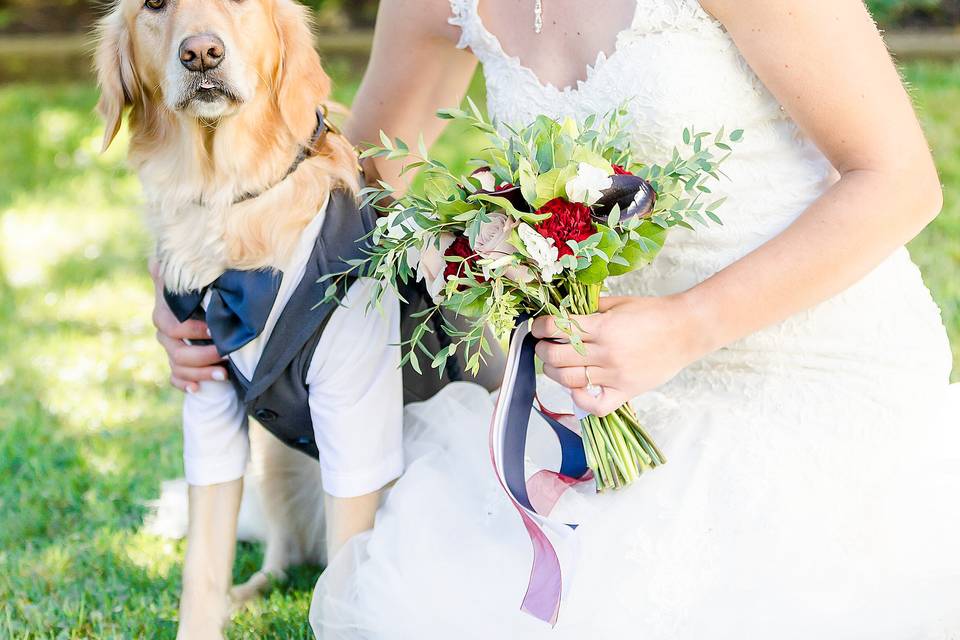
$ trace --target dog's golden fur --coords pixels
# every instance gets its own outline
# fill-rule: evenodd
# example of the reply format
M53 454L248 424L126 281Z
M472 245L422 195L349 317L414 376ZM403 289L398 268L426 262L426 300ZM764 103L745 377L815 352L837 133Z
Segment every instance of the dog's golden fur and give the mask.
M157 258L166 287L178 291L202 287L228 269L284 268L287 257L333 188L357 189L357 160L353 148L341 135L329 134L295 172L283 179L302 146L308 142L316 126L316 109L329 101L330 82L315 51L306 9L292 0L247 0L243 3L202 0L169 0L162 12L149 11L141 0L119 0L99 24L96 63L101 93L98 109L106 123L104 150L113 142L125 113L129 113L130 144L129 160L143 184L148 222L155 235ZM289 564L325 561L323 493L319 465L255 427L251 429L254 475L246 480L260 483L267 537L263 569L230 593L235 606L253 597L275 579L282 579ZM214 33L224 41L226 54L220 67L202 75L221 90L215 100L199 100L196 77L180 63L179 45L185 38L200 33ZM195 606L214 617L222 606L216 596ZM262 194L237 205L234 201L248 192Z
M243 3L209 2L205 0L171 0L162 19L145 9L141 0L120 0L100 24L96 61L101 92L98 108L106 123L105 149L117 134L124 111L129 107L130 162L143 183L148 221L156 237L158 257L167 286L177 291L206 285L226 268L282 267L303 229L314 217L332 188L356 189L357 163L353 147L340 135L327 135L320 148L289 177L279 182L316 126L315 110L329 100L330 82L316 54L306 9L292 0L249 0ZM214 31L227 43L228 58L217 72L230 99L213 111L205 104L184 105L184 70L175 62L181 37L199 30ZM237 204L232 203L243 194L264 192L259 197Z

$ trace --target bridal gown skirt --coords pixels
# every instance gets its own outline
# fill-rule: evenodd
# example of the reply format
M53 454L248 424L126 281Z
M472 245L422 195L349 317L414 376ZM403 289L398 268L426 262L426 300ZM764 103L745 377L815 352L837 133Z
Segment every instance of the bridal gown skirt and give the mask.
M387 495L372 532L354 539L319 580L311 612L312 627L323 640L583 640L960 640L960 390L949 387L950 351L938 310L903 248L861 281L836 297L708 356L662 387L637 399L635 406L669 461L625 490L592 496L587 484L567 492L555 509L557 520L581 524L570 537L569 562L563 567L566 590L555 629L520 612L533 552L522 522L498 484L488 454L487 435L493 402L480 388L457 383L430 401L407 408L406 441L407 471ZM540 115L582 118L622 106L630 113L636 158L667 163L686 125L709 131L745 129L745 136L723 168L726 178L711 185L715 197L727 199L720 212L724 225L673 230L655 263L609 284L616 294L663 295L689 289L782 232L837 180L836 172L753 72L724 28L694 0L638 0L634 21L618 35L615 52L599 56L583 81L563 90L541 82L484 27L476 0L452 0L452 23L461 29L460 47L468 47L484 66L489 116L499 123L525 125ZM530 468L558 466L556 445L535 418L529 441ZM556 412L570 405L563 392L543 380L540 397Z
M960 388L946 384L949 354L937 312L903 251L871 277L883 281L890 269L917 283L888 290L889 312L872 317L851 317L848 301L884 291L867 282L816 310L720 352L691 367L667 385L636 400L635 407L669 460L627 489L596 495L588 483L566 493L555 511L558 520L581 523L567 542L570 560L564 568L566 590L555 629L519 611L533 558L530 540L491 468L487 437L494 400L478 386L456 383L430 401L407 408L406 440L407 470L385 499L374 530L354 539L333 561L317 585L310 619L321 639L387 640L637 638L646 640L767 639L869 640L960 639ZM534 417L527 447L532 466L555 466L559 454L547 428ZM556 411L569 407L568 395L545 379L540 381L541 398ZM873 345L876 330L901 329ZM860 339L840 327L860 323ZM776 342L780 348L765 350L764 341ZM871 359L856 351L873 349Z

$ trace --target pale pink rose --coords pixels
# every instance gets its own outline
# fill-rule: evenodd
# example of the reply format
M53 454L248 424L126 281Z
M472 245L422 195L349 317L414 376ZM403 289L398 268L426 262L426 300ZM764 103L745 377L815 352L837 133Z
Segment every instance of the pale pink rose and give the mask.
M417 279L425 281L428 292L436 303L445 286L444 272L447 264L444 255L447 249L451 246L455 239L455 235L448 233L440 233L438 248L436 238L428 238L423 247L417 267Z
M516 250L509 241L516 224L510 217L503 213L492 213L488 214L490 221L481 224L474 244L474 248L478 255L484 258L494 259L514 253Z
M513 231L517 225L515 221L504 213L489 213L490 222L481 224L476 240L474 248L480 257L494 261L513 254L518 250L510 243ZM530 282L533 278L528 269L521 265L514 265L507 268L504 272L504 276L516 282Z

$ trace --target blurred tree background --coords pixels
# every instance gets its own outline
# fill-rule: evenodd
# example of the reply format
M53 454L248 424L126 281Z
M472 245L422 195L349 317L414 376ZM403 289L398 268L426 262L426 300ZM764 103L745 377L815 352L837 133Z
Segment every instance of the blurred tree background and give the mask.
M84 31L109 2L102 0L0 0L0 33L16 34L41 33L66 33ZM881 27L886 28L904 27L909 28L960 26L960 0L868 0L868 4ZM325 31L342 31L372 27L376 14L377 0L305 0L304 2L315 10L318 26Z

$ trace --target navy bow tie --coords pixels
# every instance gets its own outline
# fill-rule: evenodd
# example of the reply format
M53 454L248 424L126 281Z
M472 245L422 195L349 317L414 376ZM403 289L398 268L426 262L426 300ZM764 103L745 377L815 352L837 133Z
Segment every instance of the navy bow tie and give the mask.
M210 330L213 342L221 356L237 351L262 333L279 290L283 274L273 270L244 271L228 270L208 286L198 291L192 291L182 294L174 294L164 290L164 296L169 307L180 322L186 321L202 310L202 302L208 290L212 294L205 313L205 320Z

